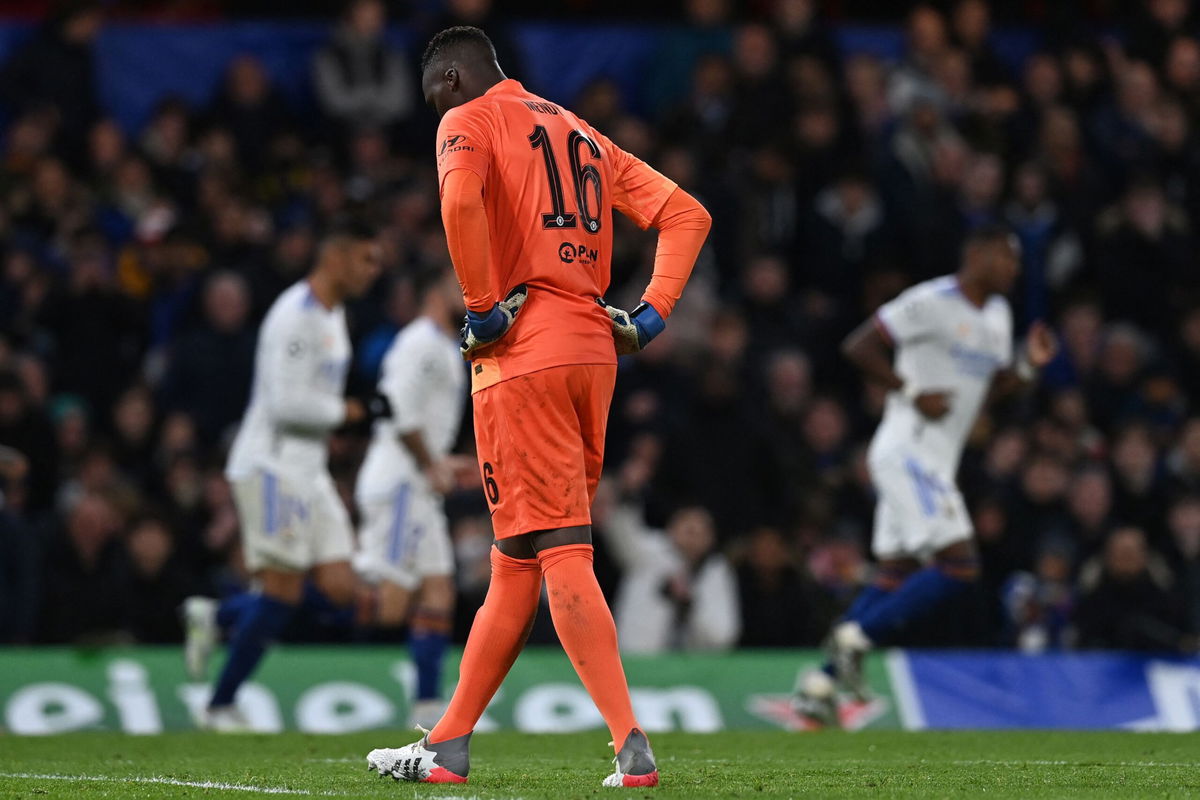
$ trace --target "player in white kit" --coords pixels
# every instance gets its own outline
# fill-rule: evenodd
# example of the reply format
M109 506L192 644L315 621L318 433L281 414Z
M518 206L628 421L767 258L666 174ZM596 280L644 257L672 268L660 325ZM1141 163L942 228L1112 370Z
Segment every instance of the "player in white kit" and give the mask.
M189 598L186 604L189 671L201 672L214 641L217 626L231 629L227 659L200 725L218 730L241 730L247 725L233 703L238 688L257 666L267 646L280 635L303 597L306 578L334 605L347 606L353 601L356 584L350 561L354 549L351 522L327 468L327 436L336 427L390 414L385 398L376 397L366 402L342 397L351 354L343 302L362 295L380 274L382 252L373 230L350 224L325 236L319 248L316 264L306 278L283 292L269 310L258 334L251 399L225 468L239 515L246 568L255 576L256 591L238 597L220 607L207 598Z
M359 549L353 563L360 577L375 589L375 624L389 628L409 623L409 650L418 675L412 722L432 728L444 710L440 697L440 674L451 630L455 596L453 551L442 498L456 483L456 471L474 468L474 460L449 455L458 435L466 392L466 367L460 354L458 327L465 312L460 287L449 269L419 274L415 283L422 312L396 336L383 361L378 390L390 402L393 418L376 421L371 444L359 474L355 493L361 516Z
M1020 252L1016 237L1001 226L985 226L968 235L959 272L913 286L882 307L846 339L841 350L870 379L889 389L883 418L868 450L868 466L877 497L872 546L878 565L875 582L863 590L829 636L830 662L823 670L802 674L796 690L796 710L826 724L836 721L836 691L838 683L861 701L866 693L861 674L862 657L871 647L894 643L908 623L959 595L979 574L971 520L955 479L965 441L990 393L1002 394L1031 379L1056 354L1057 342L1047 326L1034 322L1021 355L1013 364L1012 317L1006 297L1018 275Z

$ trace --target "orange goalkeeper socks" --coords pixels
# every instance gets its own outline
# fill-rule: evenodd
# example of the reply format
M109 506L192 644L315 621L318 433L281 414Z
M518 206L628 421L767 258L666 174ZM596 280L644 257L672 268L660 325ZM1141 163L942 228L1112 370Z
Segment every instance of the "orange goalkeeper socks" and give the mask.
M621 749L627 735L637 724L632 708L628 687L619 654L614 620L594 574L592 545L555 546L537 554L546 583L554 627L565 650L586 689L609 727L617 752Z
M493 547L491 551L492 576L484 603L477 613L469 634L460 666L459 681L445 713L429 735L429 742L442 742L471 732L520 652L527 638L537 610L542 580L541 569L537 561L511 558Z

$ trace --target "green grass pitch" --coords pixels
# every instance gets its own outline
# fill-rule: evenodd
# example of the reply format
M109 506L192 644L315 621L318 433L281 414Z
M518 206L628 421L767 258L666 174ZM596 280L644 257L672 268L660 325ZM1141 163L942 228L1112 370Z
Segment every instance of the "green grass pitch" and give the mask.
M538 735L503 733L477 736L473 744L471 781L466 787L399 784L366 771L364 755L372 747L404 744L414 738L405 732L326 736L295 734L239 737L191 734L138 737L99 733L40 738L0 737L0 798L167 798L344 797L449 800L453 798L589 798L613 793L636 798L888 798L892 797L1049 798L1200 797L1200 734L1171 734L1028 732L881 732L798 734L776 733L658 734L653 739L663 780L658 789L603 789L599 783L608 772L604 734Z

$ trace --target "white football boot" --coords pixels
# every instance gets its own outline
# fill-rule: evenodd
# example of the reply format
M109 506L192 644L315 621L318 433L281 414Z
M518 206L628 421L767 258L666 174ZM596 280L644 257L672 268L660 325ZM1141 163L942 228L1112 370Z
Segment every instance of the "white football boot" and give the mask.
M216 621L218 602L210 597L192 596L185 599L182 608L185 633L184 653L186 672L192 682L203 682L207 676L209 661L219 641L220 632Z
M250 722L239 708L235 706L221 706L223 707L207 708L203 709L196 718L197 725L200 729L223 734L244 734L256 732Z
M654 756L646 736L640 729L634 728L628 735L621 749L614 758L615 772L603 780L603 787L653 787L658 785L659 777Z
M839 624L834 628L827 645L837 682L860 702L866 702L870 696L863 674L863 662L865 654L871 649L872 644L857 621L847 621Z
M836 685L832 677L822 670L810 670L799 675L793 692L792 707L795 712L821 727L835 727L839 725Z
M470 733L442 742L430 744L428 740L429 731L419 727L423 734L422 738L416 742L400 748L384 748L372 750L367 757L368 769L377 771L381 777L388 775L399 781L430 783L467 783L469 770L469 747Z

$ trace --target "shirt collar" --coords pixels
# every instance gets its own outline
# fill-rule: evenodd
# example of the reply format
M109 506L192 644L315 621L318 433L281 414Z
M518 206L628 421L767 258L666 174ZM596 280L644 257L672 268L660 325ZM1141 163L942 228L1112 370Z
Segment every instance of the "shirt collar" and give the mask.
M525 91L523 86L519 81L509 78L499 82L491 87L485 92L485 96L489 95L505 93L522 93Z

